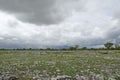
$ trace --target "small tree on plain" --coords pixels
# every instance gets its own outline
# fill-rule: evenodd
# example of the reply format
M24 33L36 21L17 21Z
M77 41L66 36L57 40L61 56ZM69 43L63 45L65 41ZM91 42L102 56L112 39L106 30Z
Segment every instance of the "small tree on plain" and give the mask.
M111 49L113 45L113 43L109 42L105 43L104 45L107 49Z
M79 49L79 45L73 45L75 46L71 46L70 45L69 50L78 50Z

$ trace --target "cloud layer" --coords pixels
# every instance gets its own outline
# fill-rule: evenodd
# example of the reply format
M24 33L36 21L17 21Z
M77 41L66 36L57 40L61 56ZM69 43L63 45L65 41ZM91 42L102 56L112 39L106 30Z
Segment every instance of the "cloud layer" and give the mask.
M22 0L24 1L16 0L9 0L11 1L5 0L0 0L0 47L3 48L30 48L28 47L36 48L57 47L62 47L74 45L79 44L81 47L85 46L90 47L100 46L107 41L113 41L119 43L120 37L120 14L119 16L120 10L119 12L120 7L119 5L120 1L118 0L67 0L43 0L45 1L39 0L35 0L34 2L31 0Z

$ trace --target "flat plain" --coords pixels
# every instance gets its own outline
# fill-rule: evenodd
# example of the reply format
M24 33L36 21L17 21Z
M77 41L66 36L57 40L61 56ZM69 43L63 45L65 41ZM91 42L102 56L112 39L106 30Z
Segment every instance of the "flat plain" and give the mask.
M0 53L0 73L6 75L6 74L18 76L19 80L51 80L54 78L54 79L59 76L69 76L74 78L75 77L78 75L84 77L84 79L82 80L90 80L90 76L91 77L93 77L97 80L120 80L120 51L118 50L110 50L107 55L103 53L107 51L101 50L86 50L68 51L51 51L29 50L1 50ZM39 78L44 78L45 79L38 79ZM92 80L94 79L91 78L91 79ZM49 78L47 79L46 79L45 78Z

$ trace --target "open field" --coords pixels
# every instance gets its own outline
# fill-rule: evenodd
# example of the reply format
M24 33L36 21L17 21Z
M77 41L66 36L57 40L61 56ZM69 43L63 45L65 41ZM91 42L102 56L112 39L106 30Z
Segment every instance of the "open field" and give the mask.
M111 51L110 50L108 54L102 54L103 51L83 50L79 51L35 51L31 50L27 51L17 51L9 50L7 51L0 51L0 73L6 75L4 74L16 75L19 79L20 80L57 80L54 78L58 77L63 76L61 77L68 76L66 77L71 77L74 78L70 80L120 80L120 51L116 50Z

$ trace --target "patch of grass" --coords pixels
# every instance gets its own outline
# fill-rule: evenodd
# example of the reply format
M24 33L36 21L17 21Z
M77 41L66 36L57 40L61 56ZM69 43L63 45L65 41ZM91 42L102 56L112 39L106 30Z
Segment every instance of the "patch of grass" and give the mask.
M30 51L32 52L26 51L22 52L18 51L3 51L5 52L0 52L0 73L7 73L16 75L21 79L19 80L26 79L26 80L29 79L29 80L33 77L37 75L55 76L60 75L65 75L74 76L79 73L83 74L84 75L88 76L92 73L97 74L102 74L104 75L106 79L111 76L116 76L120 75L120 53L119 53L120 51L117 52L112 50L110 54L98 54L100 53L93 54L93 51L80 51L64 52L56 51L55 53L51 51L48 52L46 51L47 54L40 54L39 55L40 51Z

